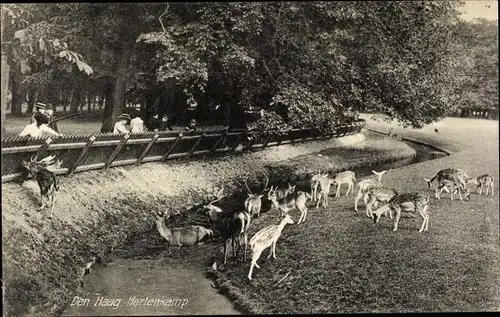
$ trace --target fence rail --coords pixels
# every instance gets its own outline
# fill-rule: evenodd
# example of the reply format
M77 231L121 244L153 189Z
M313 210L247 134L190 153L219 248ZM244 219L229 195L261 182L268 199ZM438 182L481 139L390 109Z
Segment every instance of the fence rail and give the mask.
M291 143L325 139L350 135L360 132L366 123L363 119L350 124L338 125L331 134L325 134L314 128L293 129L281 134L274 131L239 131L227 132L227 130L207 131L194 133L158 132L150 132L138 134L120 135L108 133L65 135L54 139L48 138L11 137L2 139L2 183L14 180L21 176L24 169L20 163L24 160L28 161L34 154L38 159L54 154L62 163L59 169L54 172L59 175L64 174L69 176L77 172L127 165L138 165L143 163L190 157L201 155L216 155L222 153L254 151L268 147Z

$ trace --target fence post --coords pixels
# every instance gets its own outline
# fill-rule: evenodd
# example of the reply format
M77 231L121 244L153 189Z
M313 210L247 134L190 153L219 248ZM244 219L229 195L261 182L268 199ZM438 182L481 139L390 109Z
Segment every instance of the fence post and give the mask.
M105 162L104 170L107 170L119 153L128 140L130 136L129 134L126 134L121 141L117 146L111 155L108 159L106 163Z
M206 137L206 133L204 133L198 138L197 142L196 142L188 153L187 157L191 157L194 152L194 151L205 137Z
M35 155L34 160L36 160L47 150L50 145L52 141L52 139L50 137L45 140L45 141L38 149L36 154Z
M163 154L162 161L165 161L167 158L171 153L177 144L179 143L183 136L183 132L180 132L176 139L170 148L168 148L164 155Z
M88 150L94 142L96 138L96 136L94 135L92 135L87 142L84 148L82 148L78 157L74 162L69 168L67 172L67 176L71 176L74 172L84 157Z
M147 153L158 138L160 134L156 133L140 155L135 164L137 166L139 166L146 155Z
M302 140L301 141L302 143L306 141L307 137L305 136L307 135L306 132L307 130L303 127L301 127Z
M269 135L266 139L262 147L263 148L265 148L266 147L273 136L273 133L271 132L269 132Z
M217 141L211 150L211 151L213 154L222 143L225 139L227 137L228 131L226 130Z

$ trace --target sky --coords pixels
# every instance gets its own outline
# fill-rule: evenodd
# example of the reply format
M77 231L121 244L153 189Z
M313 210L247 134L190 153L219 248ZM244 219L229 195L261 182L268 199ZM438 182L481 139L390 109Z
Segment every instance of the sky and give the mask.
M498 20L498 1L488 0L464 0L465 4L461 10L463 13L461 17L465 20L469 21L475 18L484 18L490 20Z

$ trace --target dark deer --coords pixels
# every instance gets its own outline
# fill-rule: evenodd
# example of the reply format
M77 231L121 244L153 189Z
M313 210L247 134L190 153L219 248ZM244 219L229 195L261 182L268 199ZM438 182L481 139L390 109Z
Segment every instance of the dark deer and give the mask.
M51 209L50 218L52 218L54 207L56 191L58 191L59 187L57 179L54 173L48 170L47 166L43 160L39 161L35 160L34 156L32 156L29 162L23 160L22 164L31 174L37 182L40 190L41 199L40 208L36 208L38 212L44 208L43 197L47 197L47 202L44 207L49 207L48 202L50 199L51 203Z

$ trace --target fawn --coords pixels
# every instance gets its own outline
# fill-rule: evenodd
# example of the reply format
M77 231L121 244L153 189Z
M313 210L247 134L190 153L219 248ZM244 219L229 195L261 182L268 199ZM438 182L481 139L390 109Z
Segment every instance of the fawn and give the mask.
M373 218L373 214L372 207L376 202L388 202L399 193L393 188L382 186L376 186L370 188L367 193L369 200L366 206L366 213L369 217ZM392 220L392 213L389 209L389 215Z
M468 180L468 182L472 183L477 185L477 192L480 196L482 194L482 190L485 186L486 189L486 193L484 194L488 195L488 192L490 188L491 190L491 195L494 196L494 180L492 176L488 174L484 174L486 175L479 176Z
M300 191L290 194L284 198L278 199L277 190L274 188L272 186L268 193L268 198L272 203L275 208L279 210L280 214L280 218L287 214L296 208L301 211L301 215L297 224L304 222L307 215L308 210L306 206L307 199L311 199L311 194Z
M354 172L350 171L345 171L340 173L339 173L333 178L333 182L337 187L336 197L340 197L340 186L345 183L349 184L348 185L348 189L346 193L346 197L352 189L354 192L354 182L356 181L355 174Z
M252 251L252 259L248 277L250 281L252 278L252 274L254 266L260 268L257 262L261 255L261 254L266 248L271 247L271 251L267 259L272 255L275 260L276 258L276 245L277 241L281 235L282 231L287 224L293 224L294 222L287 213L281 220L278 225L271 225L262 229L254 235L251 239L249 243Z

